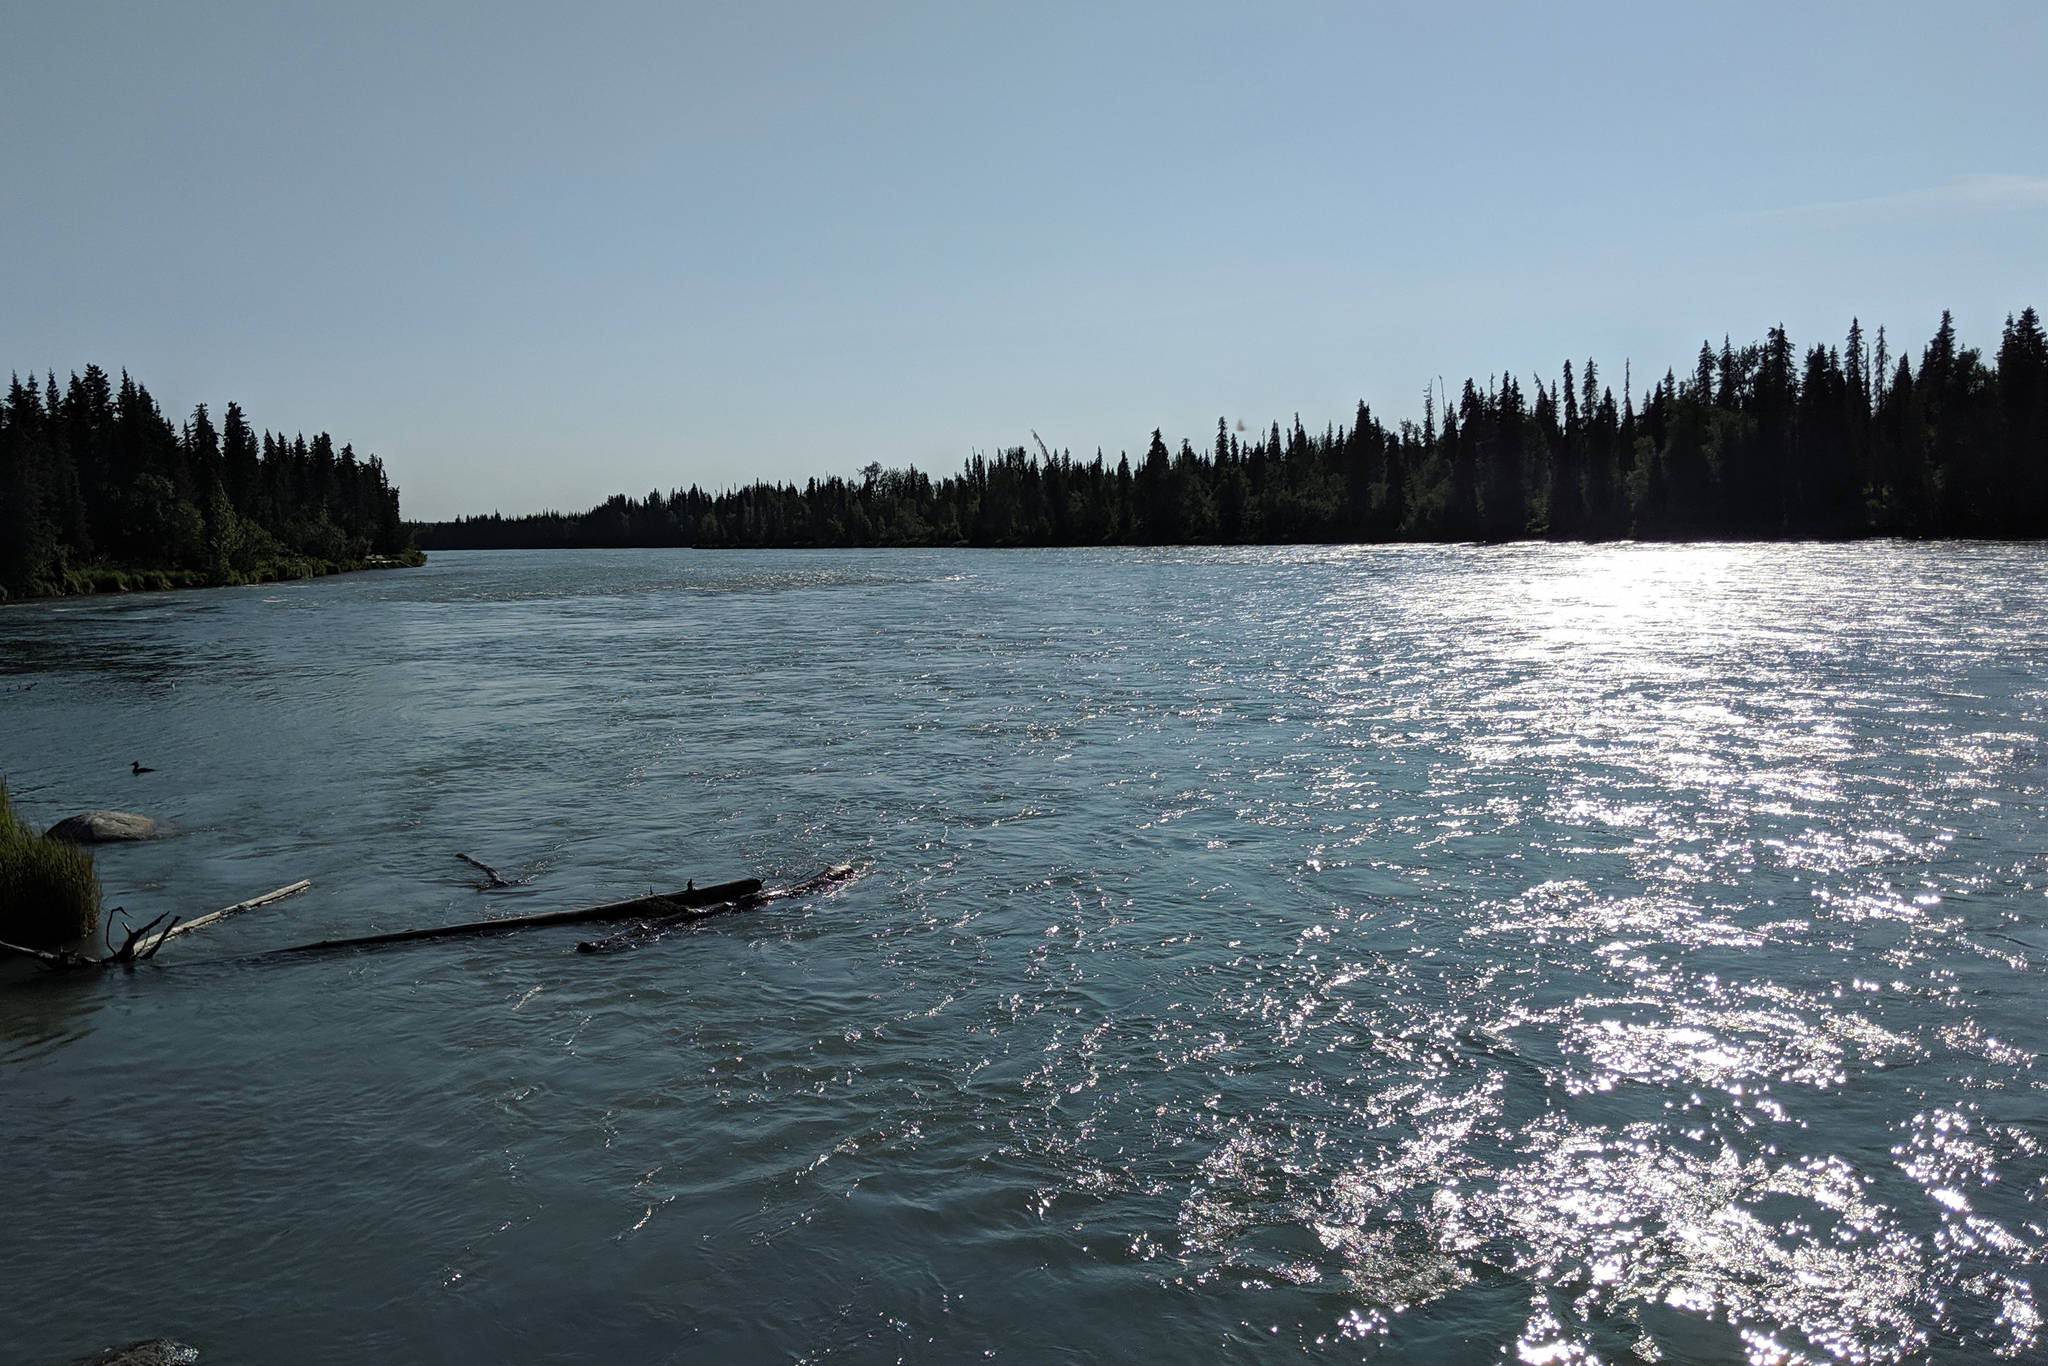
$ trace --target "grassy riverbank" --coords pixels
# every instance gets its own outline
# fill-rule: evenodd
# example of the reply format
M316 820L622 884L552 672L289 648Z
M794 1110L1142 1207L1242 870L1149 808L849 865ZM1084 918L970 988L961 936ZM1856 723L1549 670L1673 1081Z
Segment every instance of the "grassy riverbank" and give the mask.
M92 934L99 925L101 890L90 852L76 844L43 835L16 817L4 780L0 780L0 940L32 948L55 948Z

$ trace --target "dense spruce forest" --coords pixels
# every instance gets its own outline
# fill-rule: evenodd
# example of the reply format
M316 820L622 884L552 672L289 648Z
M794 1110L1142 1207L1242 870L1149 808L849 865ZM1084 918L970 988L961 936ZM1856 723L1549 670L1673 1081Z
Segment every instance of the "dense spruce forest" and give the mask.
M1852 322L1844 343L1797 350L1781 326L1756 345L1704 344L1687 373L1668 372L1638 395L1626 372L1619 399L1592 360L1549 381L1502 376L1423 396L1421 420L1391 427L1360 404L1351 423L1311 433L1296 421L1245 437L1221 420L1210 447L1170 449L1157 430L1136 462L1012 447L945 478L870 464L857 478L613 498L586 513L472 517L418 528L424 549L655 546L745 547L1242 543L1553 538L1833 538L1889 535L2031 537L2048 534L2048 342L2034 308L2007 320L1994 363L1959 342L1948 313L1917 360Z
M59 389L53 373L41 384L14 376L0 414L0 597L236 583L298 577L418 558L380 461L335 445L325 432L311 439L254 432L238 405L228 404L218 430L203 404L178 428L165 419L146 389L123 373L117 386L95 365Z

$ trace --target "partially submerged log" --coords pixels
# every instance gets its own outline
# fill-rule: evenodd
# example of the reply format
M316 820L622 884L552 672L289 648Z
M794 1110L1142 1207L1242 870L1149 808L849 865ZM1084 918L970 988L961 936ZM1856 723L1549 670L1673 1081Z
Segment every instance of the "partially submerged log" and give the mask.
M653 941L682 923L719 914L752 908L767 903L766 895L757 894L744 899L691 908L675 913L639 919L622 929L596 940L579 941L575 947L579 953L615 952L637 947Z
M699 887L692 881L683 890L588 907L322 941L276 950L281 955L348 949L373 948L450 938L486 935L561 924L633 922L625 929L606 938L578 943L579 952L596 952L635 947L680 924L715 915L752 909L777 900L807 894L855 876L852 864L838 864L797 883L777 888L766 888L760 879L750 878Z
M652 895L603 905L314 942L276 950L279 955L351 948L368 948L438 939L489 934L550 925L657 918L698 913L713 913L709 908L735 908L765 900L761 879L745 878L699 888L692 883L682 891Z
M639 947L661 937L683 923L723 912L751 909L772 901L806 894L852 878L856 872L851 864L838 864L800 882L784 887L760 891L746 898L663 915L638 919L636 923L601 939L579 942L576 950L581 953L615 952Z
M199 1352L193 1347L167 1339L151 1339L109 1348L93 1355L76 1359L74 1366L191 1366L199 1360Z
M311 880L302 880L181 923L174 923L163 930L156 943L151 947L149 956L153 956L163 940L205 927L230 916L293 896L312 888Z
M698 887L692 881L684 889L595 906L318 941L256 954L261 958L335 950L373 948L468 936L479 936L561 924L633 922L625 930L605 938L579 943L579 951L595 952L637 947L681 924L714 915L757 908L774 901L809 894L854 877L852 864L837 864L797 883L770 889L755 877ZM0 942L0 950L21 954L58 969L128 965L154 957L168 938L218 922L228 916L308 890L312 882L302 881L187 921L160 916L138 929L128 931L123 945L101 958L69 951L48 952Z

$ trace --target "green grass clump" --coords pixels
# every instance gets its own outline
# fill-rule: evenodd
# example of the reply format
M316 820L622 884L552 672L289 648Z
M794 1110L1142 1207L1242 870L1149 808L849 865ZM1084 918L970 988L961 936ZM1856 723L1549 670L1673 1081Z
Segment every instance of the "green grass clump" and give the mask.
M58 948L95 933L99 925L101 890L90 852L75 844L43 836L16 817L4 781L0 779L0 940L31 948Z

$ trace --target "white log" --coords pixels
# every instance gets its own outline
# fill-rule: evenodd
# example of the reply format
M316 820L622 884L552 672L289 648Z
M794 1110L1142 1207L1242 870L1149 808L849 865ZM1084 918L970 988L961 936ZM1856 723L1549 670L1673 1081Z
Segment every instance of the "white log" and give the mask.
M238 913L287 898L310 889L313 885L310 880L302 880L189 920L175 923L155 937L154 941L143 951L144 956L154 953L168 938L201 928Z

